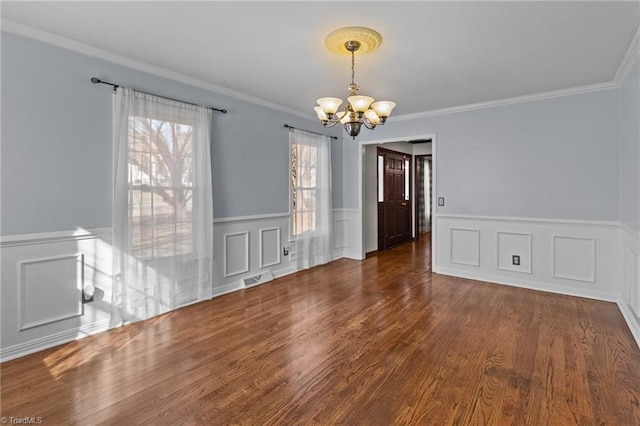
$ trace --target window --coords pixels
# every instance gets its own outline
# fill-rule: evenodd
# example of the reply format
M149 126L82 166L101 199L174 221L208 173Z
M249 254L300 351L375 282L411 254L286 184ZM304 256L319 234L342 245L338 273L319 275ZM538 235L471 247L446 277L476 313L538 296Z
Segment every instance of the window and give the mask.
M385 174L384 155L378 155L378 202L384 202L384 180Z
M131 221L131 252L137 259L148 259L188 254L193 251L192 199L193 195L193 127L182 123L150 117L129 116L129 205Z
M292 199L292 235L297 236L307 233L312 233L316 231L317 226L316 219L317 185L318 168L318 147L306 144L293 142L291 145L291 177Z
M404 188L404 198L407 202L410 198L410 163L408 159L405 159L404 164L404 173L405 177Z
M212 263L213 245L211 157L211 109L169 100L120 86L114 96L114 154L113 245L113 306L111 324L117 324L145 319L197 301L210 298L212 291Z
M304 269L329 262L332 256L332 244L331 167L331 141L329 137L296 129L289 129L290 159L291 227L290 237L293 243L296 269Z

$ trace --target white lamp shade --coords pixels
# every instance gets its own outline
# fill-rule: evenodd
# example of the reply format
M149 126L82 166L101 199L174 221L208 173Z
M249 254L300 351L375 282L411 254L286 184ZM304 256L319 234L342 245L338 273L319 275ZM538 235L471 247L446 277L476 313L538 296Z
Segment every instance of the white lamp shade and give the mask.
M357 95L359 96L352 96L348 97L348 101L355 112L360 112L364 113L369 107L374 100L373 98L367 96L363 96Z
M371 107L376 113L379 117L388 117L391 113L391 112L396 105L394 102L388 101L379 101L372 104L371 103Z
M379 124L381 120L380 119L379 117L373 109L368 109L364 114L365 116L371 124L375 125Z
M323 121L328 121L328 118L326 114L322 109L320 106L315 106L314 109L317 115L318 119L322 120Z
M342 102L340 98L327 97L317 99L317 102L320 106L322 110L325 114L335 114Z

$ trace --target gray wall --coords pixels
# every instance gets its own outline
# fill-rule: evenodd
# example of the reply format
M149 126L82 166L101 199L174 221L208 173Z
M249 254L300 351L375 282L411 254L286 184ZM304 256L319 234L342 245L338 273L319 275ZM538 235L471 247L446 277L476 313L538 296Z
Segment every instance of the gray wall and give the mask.
M446 206L438 208L437 213L544 218L595 220L619 220L619 206L618 93L616 89L591 93L416 119L395 121L391 118L385 126L364 134L361 139L370 141L437 133L436 156L437 187L435 196L446 197ZM349 180L345 180L345 194L358 193Z
M343 185L342 189L343 193L343 208L355 209L359 209L359 200L358 185L359 179L358 172L359 157L362 151L358 141L353 141L350 137L346 136L344 140L342 152L343 156ZM368 130L363 130L364 132Z
M143 90L189 101L228 109L228 115L214 114L212 151L214 218L288 212L288 133L283 127L284 123L315 131L324 131L317 122L246 102L9 33L3 32L1 40L2 111L1 148L1 234L6 235L68 230L78 228L108 227L111 223L112 173L112 93L109 87L92 85L88 79L93 76ZM342 140L332 142L333 208L342 208L343 145ZM324 132L342 137L340 128Z
M88 78L95 76L152 92L229 109L229 115L215 114L212 150L214 189L214 218L288 212L288 137L282 123L322 131L318 123L57 47L4 32L2 36L2 62L1 233L6 235L111 226L111 92L108 87L91 85ZM629 87L638 81L637 64L621 91L612 90L411 120L393 121L373 131L363 131L358 140L401 138L430 133L437 133L438 195L446 197L446 206L438 209L442 213L597 220L619 220L638 229L638 167L637 90ZM338 135L342 140L332 142L333 208L358 208L358 164L361 148L358 142L344 137L339 127L325 132ZM622 144L618 150L618 129ZM618 104L622 105L619 124Z
M620 129L619 133L620 143L620 219L623 224L637 231L640 230L640 101L640 66L639 61L637 57L635 63L621 86L620 93Z

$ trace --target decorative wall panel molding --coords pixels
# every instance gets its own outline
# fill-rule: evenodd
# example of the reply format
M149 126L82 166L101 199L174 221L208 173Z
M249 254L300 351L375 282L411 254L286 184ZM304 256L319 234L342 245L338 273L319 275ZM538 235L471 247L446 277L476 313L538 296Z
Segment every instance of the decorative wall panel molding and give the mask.
M78 228L74 230L33 234L14 235L2 237L0 274L2 281L0 303L0 357L3 361L25 355L108 329L111 309L112 261L111 228L85 229ZM94 302L82 304L82 288L90 284L95 290Z
M596 242L594 238L584 238L568 236L562 236L554 235L552 238L552 266L553 276L557 278L586 282L595 282L596 278Z
M249 272L249 231L226 234L224 236L224 276L225 278L244 273Z
M260 252L259 256L260 264L260 268L264 268L280 264L281 263L280 252L281 240L279 227L272 227L270 228L263 228L259 230L260 240L259 244Z
M522 233L499 231L497 233L497 268L502 270L532 274L532 233ZM520 265L513 265L513 255L519 255Z
M450 262L456 264L480 267L480 229L450 228Z
M435 225L438 234L435 260L432 266L434 272L491 282L602 300L617 301L622 291L620 260L620 227L608 222L569 221L548 219L477 217L466 215L436 215ZM520 267L511 264L513 254L520 255Z
M18 263L19 271L19 283L20 331L80 316L83 314L82 291L84 284L84 254L71 254L37 259L22 260Z

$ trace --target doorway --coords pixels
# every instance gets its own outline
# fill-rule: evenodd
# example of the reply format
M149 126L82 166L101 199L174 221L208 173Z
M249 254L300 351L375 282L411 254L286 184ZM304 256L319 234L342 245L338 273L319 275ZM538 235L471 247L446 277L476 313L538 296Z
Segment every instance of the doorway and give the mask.
M358 246L356 250L359 254L358 259L364 259L378 250L378 200L380 195L377 190L378 172L378 163L377 148L381 147L395 151L403 152L410 156L425 155L432 155L431 167L432 183L431 210L431 234L423 234L422 241L431 241L429 253L428 253L435 271L437 267L438 248L437 241L438 218L435 203L437 191L437 134L432 133L365 141L359 144L360 152L358 156L358 221L355 229ZM415 203L416 197L413 192L410 196L412 216L415 211ZM410 225L412 236L416 236L415 221L412 217ZM411 169L412 176L415 176L415 163ZM408 144L414 145L409 149Z
M411 240L412 235L411 228L412 211L411 206L411 172L412 156L408 154L377 147L378 178L377 185L378 201L377 205L378 213L378 251L384 250Z

